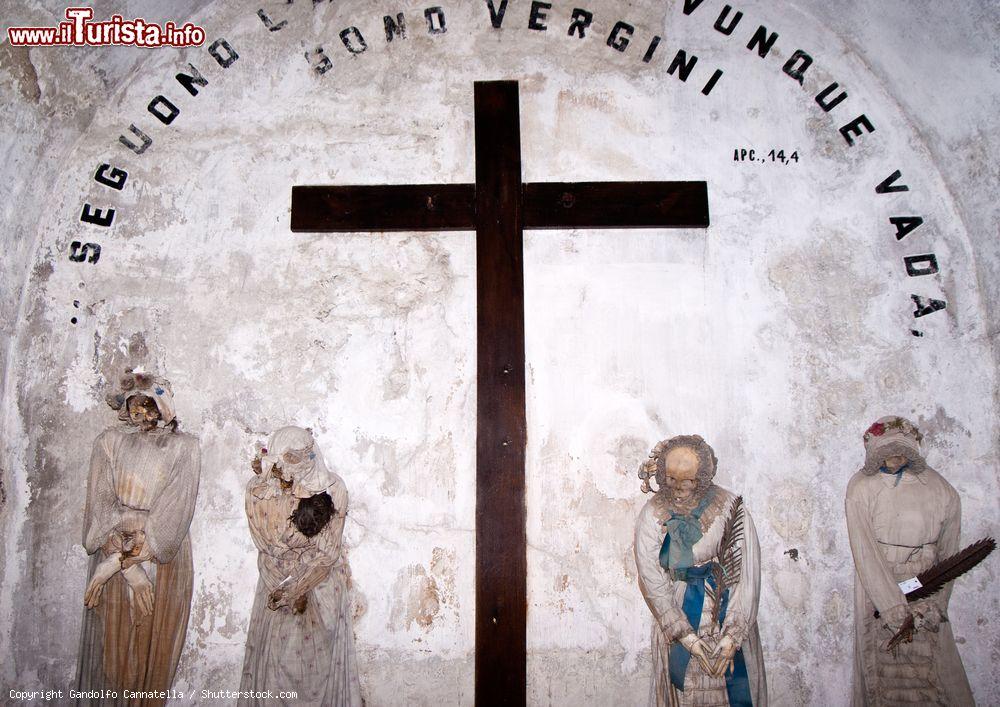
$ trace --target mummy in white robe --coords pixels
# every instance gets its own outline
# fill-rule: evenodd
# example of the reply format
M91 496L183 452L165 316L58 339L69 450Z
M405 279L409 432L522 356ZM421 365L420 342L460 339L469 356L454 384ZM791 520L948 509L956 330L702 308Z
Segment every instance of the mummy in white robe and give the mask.
M355 654L348 590L349 570L342 550L342 535L348 508L348 492L341 477L328 471L309 431L296 427L284 427L275 432L262 452L260 473L249 481L246 492L246 511L251 535L258 550L259 579L254 600L242 673L240 705L308 704L353 707L362 705ZM301 500L325 492L333 499L334 515L318 534L310 538L298 531L290 518ZM258 700L248 694L296 692L295 700Z
M939 473L927 466L919 450L920 434L908 420L885 416L865 432L866 465L851 478L846 492L846 516L855 569L855 633L853 707L886 707L892 705L943 705L962 707L975 704L948 617L951 584L933 596L909 604L898 583L911 578L960 550L961 503L957 492ZM884 647L906 618L913 615L917 628L912 642L901 644L891 653ZM886 467L886 459L906 460L902 468Z
M194 511L200 476L200 452L197 438L177 431L169 382L130 370L122 383L129 383L124 393L108 398L112 407L121 410L119 417L130 424L108 429L95 440L89 470L82 545L91 556L85 612L81 636L76 689L89 693L107 690L153 693L170 689L184 643L192 595L193 568L189 528ZM126 413L130 399L141 395L153 400L160 418L144 430ZM163 698L127 700L96 701L102 704L163 705ZM138 594L149 591L149 604L143 607Z
M692 623L690 614L697 605L691 596L691 583L680 576L686 573L668 570L660 563L668 522L677 510L668 495L662 460L672 448L683 445L699 449L698 488L690 506L678 514L697 524L701 537L690 547L693 570L710 568L718 560L723 529L735 500L734 494L710 482L715 470L715 455L699 436L685 436L662 442L654 449L650 460L639 471L649 491L648 479L656 474L660 488L641 510L636 525L634 548L640 588L654 619L652 629L652 653L653 665L649 704L658 707L670 705L725 707L750 704L756 707L767 707L767 694L763 660L756 620L760 586L759 546L751 516L744 507L739 582L719 597L711 581L703 581L704 600ZM683 644L697 638L713 650L726 635L739 648L734 667L723 675L711 675L692 655L671 677L671 652L682 655ZM725 609L721 622L712 619L716 601L723 602Z

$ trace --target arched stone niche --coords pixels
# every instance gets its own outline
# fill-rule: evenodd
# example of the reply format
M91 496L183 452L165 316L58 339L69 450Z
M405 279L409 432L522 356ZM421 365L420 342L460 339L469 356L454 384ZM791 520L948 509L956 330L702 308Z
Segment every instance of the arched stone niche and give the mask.
M759 616L773 699L780 704L845 704L852 649L851 566L841 505L846 480L862 461L861 431L889 411L913 417L927 434L930 460L963 494L966 540L995 531L997 515L995 368L983 267L940 154L894 85L864 61L879 48L854 46L819 17L749 1L725 12L722 3L552 3L462 4L268 3L259 9L221 0L205 4L190 18L208 32L202 48L150 50L111 94L92 97L93 116L63 158L34 229L5 381L3 616L4 680L71 681L86 561L79 541L87 454L92 438L113 419L100 400L118 370L134 362L156 367L173 380L181 423L203 441L203 483L192 531L196 577L194 605L176 690L236 688L255 577L255 555L241 507L253 442L280 424L309 424L352 493L347 529L362 687L371 704L470 704L473 687L475 448L475 254L473 234L292 235L288 227L291 185L473 181L472 82L512 78L520 83L524 180L706 180L713 223L706 231L529 231L525 246L528 389L528 700L534 704L640 704L647 693L649 617L636 585L630 535L642 498L634 471L655 441L675 433L700 432L720 454L720 482L743 491L761 534L764 591ZM990 564L958 583L951 613L973 687L983 705L997 699L986 627L997 609Z

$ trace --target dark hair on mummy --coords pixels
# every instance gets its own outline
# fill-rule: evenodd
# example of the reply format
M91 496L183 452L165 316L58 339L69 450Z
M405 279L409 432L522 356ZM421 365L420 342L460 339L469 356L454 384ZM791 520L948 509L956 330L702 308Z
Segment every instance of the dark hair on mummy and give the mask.
M291 520L296 529L307 537L313 537L323 530L336 512L332 499L326 491L309 497L300 499L298 505L291 515Z

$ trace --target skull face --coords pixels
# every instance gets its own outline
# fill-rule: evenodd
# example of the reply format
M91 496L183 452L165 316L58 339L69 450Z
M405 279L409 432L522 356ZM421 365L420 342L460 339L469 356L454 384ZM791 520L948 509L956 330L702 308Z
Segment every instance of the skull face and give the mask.
M688 500L697 487L697 477L699 462L696 452L689 447L675 447L665 457L665 487L672 500L682 502Z
M273 465L271 471L271 476L275 478L279 481L280 486L283 491L290 491L293 485L293 479L291 475L286 473L283 467L283 464L279 462Z
M161 417L159 410L153 398L145 395L134 395L127 400L127 410L130 421L142 431L147 432L156 428L157 424Z

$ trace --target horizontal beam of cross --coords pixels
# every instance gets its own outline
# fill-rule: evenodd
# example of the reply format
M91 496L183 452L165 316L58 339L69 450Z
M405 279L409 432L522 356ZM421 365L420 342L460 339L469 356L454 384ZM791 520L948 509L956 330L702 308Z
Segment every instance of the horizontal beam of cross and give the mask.
M657 181L653 182L557 182L527 183L522 186L523 227L528 229L589 228L703 228L708 226L708 200L706 182ZM474 184L295 186L292 191L291 231L298 232L429 231L476 230L476 190Z

